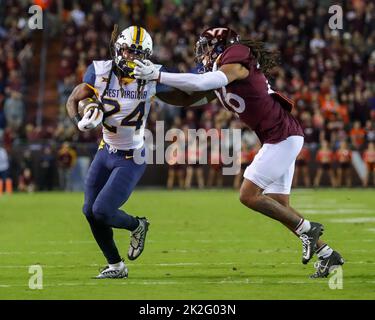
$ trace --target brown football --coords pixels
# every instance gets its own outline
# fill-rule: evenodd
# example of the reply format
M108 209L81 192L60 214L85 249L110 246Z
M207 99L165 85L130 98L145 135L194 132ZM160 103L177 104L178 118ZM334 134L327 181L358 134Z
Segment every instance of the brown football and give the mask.
M80 101L79 100L78 107L78 112L81 117L83 117L86 112L90 112L92 113L95 108L98 108L103 111L103 109L102 105L99 100L98 100L95 98L87 98Z

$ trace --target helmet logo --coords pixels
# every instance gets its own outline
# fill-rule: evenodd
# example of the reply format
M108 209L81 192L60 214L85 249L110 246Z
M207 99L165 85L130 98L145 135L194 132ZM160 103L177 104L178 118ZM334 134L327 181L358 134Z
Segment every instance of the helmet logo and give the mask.
M224 32L228 30L227 28L213 28L215 29L210 29L206 31L209 34L213 37L221 36Z
M201 65L203 65L203 69L199 66L200 70L208 71L212 69L213 64L220 54L223 53L227 46L239 41L239 37L236 32L226 27L219 27L215 28L210 28L206 30L201 34L199 39L196 44L195 50L196 54L196 61Z

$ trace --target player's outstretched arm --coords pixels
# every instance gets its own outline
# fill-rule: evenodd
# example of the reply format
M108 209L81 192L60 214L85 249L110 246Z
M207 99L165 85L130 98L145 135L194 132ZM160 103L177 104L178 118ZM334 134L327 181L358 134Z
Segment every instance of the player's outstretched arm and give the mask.
M198 106L206 104L211 101L217 97L213 91L206 91L196 92L189 94L180 90L176 89L171 90L166 92L158 92L156 95L159 99L171 105L178 106L186 107L191 106Z
M147 80L155 80L163 84L185 91L205 91L217 89L225 86L231 82L237 80L245 79L249 74L249 70L238 63L222 65L219 70L201 74L183 73L175 73L161 72L148 60L146 64L136 60L134 61L137 65L134 70L135 77L138 79Z
M78 105L79 101L93 96L95 94L94 90L84 83L81 83L74 88L67 101L66 105L66 109L69 116L77 126L78 122L82 119L78 113Z
M225 64L220 67L219 70L225 74L228 80L228 84L236 80L241 80L247 78L249 75L249 70L243 66L244 65L237 63L233 63L235 64Z

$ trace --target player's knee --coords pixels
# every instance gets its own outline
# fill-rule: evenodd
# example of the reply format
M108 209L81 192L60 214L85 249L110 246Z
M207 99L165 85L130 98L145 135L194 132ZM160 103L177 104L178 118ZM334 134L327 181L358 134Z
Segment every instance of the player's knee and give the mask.
M84 204L83 208L82 206L82 211L83 213L87 218L92 217L93 214L92 209L92 205L86 204Z
M92 212L95 218L104 222L108 219L113 212L113 208L108 204L102 201L95 201L92 208Z
M240 192L239 199L241 203L250 208L254 208L255 207L256 197L253 195L241 189Z
M251 181L246 179L245 178L241 186L240 191L239 199L241 203L255 211L259 204L259 200L261 200L261 196L263 191L260 187Z
M246 201L246 197L244 193L243 193L241 189L239 196L239 199L241 203L245 205Z

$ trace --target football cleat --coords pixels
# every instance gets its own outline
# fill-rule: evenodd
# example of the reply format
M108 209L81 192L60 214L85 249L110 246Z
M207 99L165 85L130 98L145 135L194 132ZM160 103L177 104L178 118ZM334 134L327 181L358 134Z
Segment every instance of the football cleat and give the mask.
M325 258L320 258L316 263L315 261L314 267L317 271L309 277L311 278L324 278L328 276L329 274L340 266L344 264L344 260L338 252L334 251L333 251L331 255L329 257Z
M139 221L139 225L131 234L130 244L128 252L128 259L130 260L134 260L138 258L144 249L146 235L148 230L149 224L148 220L144 217L138 218L140 217L136 217Z
M301 239L303 248L302 261L303 264L307 264L310 260L315 252L317 248L317 242L319 238L323 233L324 229L323 225L320 224L315 222L310 222L311 226L310 230L300 235L299 238Z
M112 267L108 266L108 265L101 270L99 274L93 279L114 279L127 278L128 276L128 269L124 262L121 267L117 268Z

